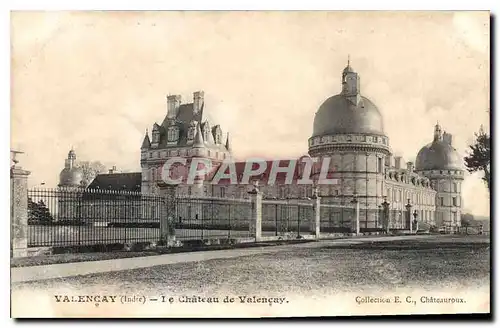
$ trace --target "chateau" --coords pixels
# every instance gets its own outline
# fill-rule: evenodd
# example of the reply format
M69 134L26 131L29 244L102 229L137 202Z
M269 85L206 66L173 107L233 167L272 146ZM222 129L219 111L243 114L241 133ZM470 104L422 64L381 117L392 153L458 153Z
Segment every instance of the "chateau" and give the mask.
M320 159L327 157L331 159L328 175L339 183L316 186L323 203L350 207L355 199L360 205L360 228L376 228L382 226L378 214L384 202L390 203L390 224L393 229L404 226L403 211L409 202L421 222L438 226L459 227L461 212L461 186L464 176L461 158L452 144L452 136L442 130L440 125L436 124L433 134L429 133L431 142L419 151L415 163L405 163L401 157L393 156L389 139L384 130L383 117L376 105L360 93L360 75L348 63L341 75L341 89L339 93L326 99L315 114L312 135L308 141L309 151L307 156ZM210 119L205 104L203 91L196 91L191 103L183 103L180 95L168 95L166 115L161 124L153 123L151 139L147 131L142 143L140 163L142 171L128 180L138 181L140 176L140 191L145 194L161 194L165 191L161 176L162 166L168 158L183 157L189 161L195 158L209 159L216 168L224 161L233 158L229 135L224 133L220 125ZM226 197L247 198L248 186L223 183L211 184L211 177L199 180L193 185L179 185L176 191L178 195ZM272 185L266 183L267 171L260 175L260 189L264 194L264 198L301 198L313 196L313 185L286 185L280 178ZM77 183L78 178L63 170L61 174L61 186L68 182ZM99 176L94 180L109 180L111 175L118 181L118 173ZM241 174L245 163L236 163L237 175ZM298 165L295 170L296 177L302 174L303 166ZM117 188L111 184L106 189Z

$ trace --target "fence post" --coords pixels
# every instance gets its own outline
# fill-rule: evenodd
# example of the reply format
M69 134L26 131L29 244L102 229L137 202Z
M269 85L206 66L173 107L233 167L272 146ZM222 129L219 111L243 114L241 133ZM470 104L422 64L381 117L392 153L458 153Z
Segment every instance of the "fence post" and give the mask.
M412 224L412 215L411 211L412 205L410 204L410 200L408 197L408 202L405 207L406 207L407 211L407 218L406 218L409 222L409 230L411 234L413 229Z
M356 214L356 234L359 235L360 233L360 204L359 200L356 200L355 208ZM366 229L366 226L365 227Z
M30 172L22 169L22 168L16 165L17 161L13 160L15 164L10 168L11 196L11 257L23 257L27 256L28 238L28 200L27 179Z
M176 188L173 184L166 187L164 210L162 214L161 212L160 219L160 240L164 242L168 245L175 241L175 232L174 225L176 214Z
M312 218L311 225L311 230L314 234L316 239L320 239L320 220L321 200L320 202L321 197L317 195L316 191L312 197L313 205L313 210L314 214Z
M255 235L255 241L258 242L262 240L262 192L258 188L258 184L256 183L253 188L249 193L251 197L251 215L249 227L250 233Z
M388 202L387 201L387 196L384 196L384 202L382 203L383 209L384 221L386 230L386 234L390 234L390 216L389 207L390 203Z

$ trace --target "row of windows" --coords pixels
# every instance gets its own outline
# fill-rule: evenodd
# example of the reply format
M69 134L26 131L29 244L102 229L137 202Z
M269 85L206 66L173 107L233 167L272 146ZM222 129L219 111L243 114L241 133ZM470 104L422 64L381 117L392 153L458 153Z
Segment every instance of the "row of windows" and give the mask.
M415 193L411 193L408 190L404 195L402 190L392 189L388 188L386 194L389 202L407 202L409 198L412 204L434 205L436 199L432 195L426 194Z
M338 135L334 136L327 136L315 138L310 140L309 142L311 146L319 144L335 142L369 142L387 144L387 139L382 137L372 136L349 135Z
M452 197L452 201L450 205L455 206L460 206L460 198L458 197ZM440 197L440 206L447 206L446 201L445 203L444 197Z
M220 198L226 197L226 187L217 187L212 189L212 190L211 196L218 197L222 197ZM239 189L238 197L243 198L246 193L246 191L245 187L241 186ZM190 185L187 189L187 195L191 196L192 194L193 196L193 190L191 186ZM204 186L203 193L203 195L209 195L208 188L210 187Z
M187 149L180 149L182 150L178 150L162 151L164 152L157 151L149 152L148 155L149 158L160 158L160 154L162 158L169 157L182 156L191 155ZM215 158L219 158L226 159L227 155L226 153L220 153L222 152L208 150L207 152L207 156L210 157L214 156Z
M459 221L460 219L457 213L458 212L451 212L451 223L454 224L459 224ZM439 212L439 210L436 214L437 221L438 221L442 224L444 224L444 212Z

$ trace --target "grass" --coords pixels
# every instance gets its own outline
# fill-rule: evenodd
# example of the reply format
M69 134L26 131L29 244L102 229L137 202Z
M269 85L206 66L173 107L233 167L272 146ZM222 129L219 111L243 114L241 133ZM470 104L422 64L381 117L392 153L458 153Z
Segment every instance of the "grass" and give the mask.
M313 248L307 247L296 247L292 249L273 253L254 255L228 259L221 259L168 265L75 277L18 284L14 288L41 289L54 292L60 289L83 289L87 292L97 291L101 293L133 293L139 290L145 295L172 294L194 294L213 295L226 293L239 294L265 293L271 294L311 293L316 295L344 291L354 291L363 288L377 288L385 290L392 288L417 286L431 290L437 286L448 286L452 288L489 284L490 274L490 249L489 240L484 238L454 237L437 237L423 240L407 240L346 245Z
M154 250L142 251L116 251L106 252L84 253L72 253L48 255L35 256L11 259L11 267L23 267L56 264L81 262L105 260L136 257L151 256L174 253L230 249L241 248L258 247L275 246L279 245L303 243L310 242L315 242L308 240L282 240L280 241L274 241L254 243L245 243L230 245L201 245L184 247L168 248L159 248Z

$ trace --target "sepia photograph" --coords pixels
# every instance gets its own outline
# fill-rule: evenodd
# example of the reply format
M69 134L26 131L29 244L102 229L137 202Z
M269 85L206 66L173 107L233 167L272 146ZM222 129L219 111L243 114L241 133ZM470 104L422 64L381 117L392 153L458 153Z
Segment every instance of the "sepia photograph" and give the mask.
M489 11L136 11L17 11L10 11L10 286L11 318L212 318L403 317L423 315L473 315L485 319L491 318L490 137L490 66L492 16Z

